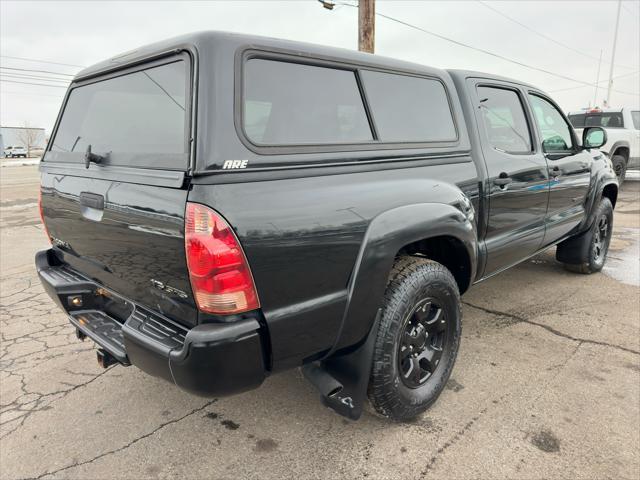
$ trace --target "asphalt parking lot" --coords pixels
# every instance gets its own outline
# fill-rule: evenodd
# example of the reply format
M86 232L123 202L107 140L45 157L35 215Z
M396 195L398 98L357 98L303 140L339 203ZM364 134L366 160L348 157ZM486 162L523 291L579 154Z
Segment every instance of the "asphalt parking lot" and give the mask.
M394 424L367 411L359 422L349 422L321 406L314 391L297 370L273 376L259 389L234 397L211 400L193 396L133 368L98 368L92 342L79 343L68 321L43 292L33 267L34 252L47 246L37 211L38 172L35 166L1 167L0 242L1 247L0 314L0 477L5 478L407 478L616 478L639 479L640 469L640 182L626 182L618 203L607 272L587 277L567 272L554 261L553 250L476 286L464 298L463 343L452 378L437 404L412 424Z

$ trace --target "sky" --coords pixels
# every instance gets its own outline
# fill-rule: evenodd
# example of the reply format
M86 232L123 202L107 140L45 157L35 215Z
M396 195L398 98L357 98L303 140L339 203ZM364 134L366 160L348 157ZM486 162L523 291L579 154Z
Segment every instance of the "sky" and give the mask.
M340 3L332 10L325 9L315 0L263 1L198 1L194 2L150 1L127 2L91 1L0 1L0 125L43 127L50 133L65 93L64 82L51 82L50 77L71 78L57 73L72 74L87 66L145 44L190 32L206 30L222 30L290 39L357 50L357 9ZM618 1L476 1L409 1L377 0L376 12L412 24L416 29L380 16L376 17L376 54L397 58L440 68L458 68L495 73L531 83L551 94L566 112L594 105L595 87L581 83L596 84L600 52L603 59L600 70L600 86L595 104L601 105L606 94ZM615 79L610 103L614 106L640 106L640 0L624 0L622 5L613 75ZM424 29L475 48L469 48L417 30ZM18 57L70 65L26 61L8 57ZM556 74L545 73L513 62L521 63ZM54 84L59 86L28 85L23 82ZM514 62L476 50L485 50ZM35 72L14 69L40 70Z

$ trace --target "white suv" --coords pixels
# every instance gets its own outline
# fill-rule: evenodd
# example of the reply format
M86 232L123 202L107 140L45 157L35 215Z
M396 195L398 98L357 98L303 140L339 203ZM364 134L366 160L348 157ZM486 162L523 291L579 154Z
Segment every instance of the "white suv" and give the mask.
M4 155L6 158L27 157L27 151L28 150L23 147L19 146L7 146L4 151Z
M610 156L620 184L624 181L627 168L640 169L640 109L623 108L594 109L577 112L569 112L568 117L578 134L578 138L581 138L581 129L590 126L599 126L606 129L608 142L599 149Z

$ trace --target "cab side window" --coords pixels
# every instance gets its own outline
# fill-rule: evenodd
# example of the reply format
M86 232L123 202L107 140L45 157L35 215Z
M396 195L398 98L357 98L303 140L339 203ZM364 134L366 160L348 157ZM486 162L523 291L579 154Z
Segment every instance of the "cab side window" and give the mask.
M529 94L529 97L536 122L539 128L542 139L542 148L545 153L556 152L565 152L573 150L574 147L570 128L562 115L555 106L545 99L534 94Z
M489 144L496 150L509 153L528 153L532 151L531 136L521 100L516 91L504 88L481 86L477 88L480 109Z

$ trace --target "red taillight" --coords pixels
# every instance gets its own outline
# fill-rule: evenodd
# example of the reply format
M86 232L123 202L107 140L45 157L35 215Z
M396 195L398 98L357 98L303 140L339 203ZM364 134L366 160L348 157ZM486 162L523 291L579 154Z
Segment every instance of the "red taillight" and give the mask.
M252 276L244 253L233 231L223 218L208 207L194 203L187 203L185 225L185 247L187 263L192 288L198 308L202 311L215 314L235 314L259 308L259 303Z
M38 204L41 221L43 227L48 240L51 241L50 238L51 238L47 227L45 223L44 218L42 204L42 190L40 187L39 192Z

